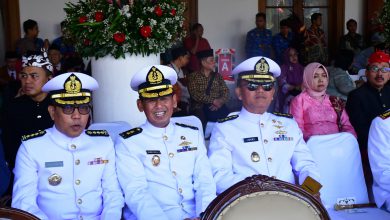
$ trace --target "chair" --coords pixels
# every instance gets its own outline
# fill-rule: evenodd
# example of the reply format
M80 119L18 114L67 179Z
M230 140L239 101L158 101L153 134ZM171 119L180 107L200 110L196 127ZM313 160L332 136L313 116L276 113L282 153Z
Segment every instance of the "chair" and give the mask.
M205 211L202 220L235 220L270 219L277 220L281 219L298 220L328 220L330 219L325 208L310 194L301 188L295 185L263 175L255 175L237 183L219 195L211 202Z
M19 209L8 207L0 207L0 219L4 219L6 220L10 219L15 220L39 220L39 218L25 211Z
M132 128L130 124L124 121L116 121L114 122L96 123L91 124L88 129L93 130L107 130L107 131L114 142L120 133L130 129Z
M363 172L359 147L355 137L349 133L344 132L328 135L319 135L313 136L308 140L307 144L320 171L322 188L320 191L322 201L332 219L377 219L390 219L390 214L380 209L371 207L349 210L336 211L334 207L336 203L340 204L346 201L356 204L364 204L370 206Z

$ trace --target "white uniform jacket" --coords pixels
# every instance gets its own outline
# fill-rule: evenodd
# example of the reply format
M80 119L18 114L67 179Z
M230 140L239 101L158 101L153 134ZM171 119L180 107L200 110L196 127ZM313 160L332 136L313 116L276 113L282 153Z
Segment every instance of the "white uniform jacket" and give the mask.
M202 134L202 130L192 126L170 122L166 128L158 128L147 122L139 128L135 128L121 134L116 143L117 171L120 184L125 195L125 201L127 206L124 214L126 219L132 219L149 220L154 219L165 220L181 220L185 218L193 218L199 216L206 208L211 201L215 198L216 192L215 183L212 176L210 164L207 155Z
M309 176L319 181L319 171L312 157L311 153L303 139L302 133L297 124L293 119L274 115L267 112L261 115L251 113L243 108L238 115L233 115L216 124L212 132L209 149L209 156L215 181L217 186L217 194L221 193L231 186L247 177L257 174L267 175L291 183L295 183L294 171L299 178L299 184L302 184L306 177Z
M380 117L376 117L372 122L369 132L368 145L368 154L372 172L374 181L373 186L373 192L375 201L378 207L385 206L390 213L390 110L386 111L388 112L383 113Z
M86 131L76 138L70 138L63 134L54 127L31 135L22 144L17 154L16 165L14 170L15 180L13 191L12 207L21 209L31 213L42 219L120 219L124 203L124 199L117 178L115 167L115 153L112 141L105 130L92 130Z

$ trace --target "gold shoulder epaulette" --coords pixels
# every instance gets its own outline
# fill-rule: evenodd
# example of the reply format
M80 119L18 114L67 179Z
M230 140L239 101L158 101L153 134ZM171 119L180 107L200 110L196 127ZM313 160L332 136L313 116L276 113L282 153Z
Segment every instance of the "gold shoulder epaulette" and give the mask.
M46 131L44 130L40 130L36 132L31 134L25 135L22 136L22 141L24 141L38 137L40 137L46 134Z
M218 123L222 123L228 121L233 120L239 117L238 115L232 115L225 118L219 119L218 118Z
M85 133L90 136L109 136L108 132L105 130L86 130Z
M379 115L380 118L385 119L389 118L390 116L390 109L385 112Z
M176 122L175 124L182 127L189 128L195 130L199 130L199 128L197 127L185 124Z
M122 138L126 139L130 137L141 133L143 130L142 128L136 127L138 128L134 128L127 131L123 132L119 134Z
M281 113L277 112L273 112L274 115L288 118L293 118L293 115L291 114Z

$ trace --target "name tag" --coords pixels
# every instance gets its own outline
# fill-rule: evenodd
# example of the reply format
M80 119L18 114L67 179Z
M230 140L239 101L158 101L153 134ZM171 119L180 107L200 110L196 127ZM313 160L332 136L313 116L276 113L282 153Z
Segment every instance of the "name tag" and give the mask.
M242 139L244 140L244 143L251 142L257 142L258 141L258 137L250 137Z
M63 161L53 161L49 162L45 162L45 168L58 167L63 167Z
M146 153L149 154L161 154L161 151L159 150L146 150Z

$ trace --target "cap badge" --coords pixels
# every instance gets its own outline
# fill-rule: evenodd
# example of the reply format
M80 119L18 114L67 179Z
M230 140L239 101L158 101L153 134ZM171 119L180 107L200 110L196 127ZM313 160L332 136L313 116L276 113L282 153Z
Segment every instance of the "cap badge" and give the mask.
M263 58L262 58L256 63L255 68L256 73L261 74L268 74L269 72L269 65L267 61Z
M65 87L66 93L74 94L80 92L82 85L81 87L81 82L74 74L70 75L68 79L66 80L64 84L64 89Z
M164 78L162 72L160 70L153 66L149 71L147 75L147 81L151 84L157 84L161 83Z
M48 179L49 184L53 186L56 186L60 184L62 180L62 177L60 175L56 174L52 174Z

